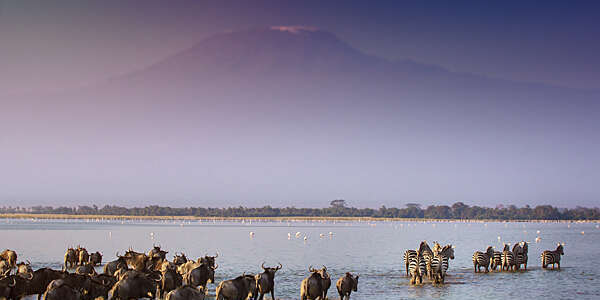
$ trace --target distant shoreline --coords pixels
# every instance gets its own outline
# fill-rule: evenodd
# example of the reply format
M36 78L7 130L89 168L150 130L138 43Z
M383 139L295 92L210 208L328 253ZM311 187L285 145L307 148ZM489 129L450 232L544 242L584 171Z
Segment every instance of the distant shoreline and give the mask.
M157 220L202 221L347 221L370 222L388 222L393 221L416 222L454 222L477 223L496 222L500 223L507 222L524 222L547 223L600 223L600 220L522 220L516 219L512 220L490 219L441 219L419 218L387 218L365 217L321 217L299 216L271 217L207 217L185 216L141 216L119 215L88 215L66 214L38 214L16 213L5 213L0 215L0 219L60 219L64 220L68 219L91 220Z

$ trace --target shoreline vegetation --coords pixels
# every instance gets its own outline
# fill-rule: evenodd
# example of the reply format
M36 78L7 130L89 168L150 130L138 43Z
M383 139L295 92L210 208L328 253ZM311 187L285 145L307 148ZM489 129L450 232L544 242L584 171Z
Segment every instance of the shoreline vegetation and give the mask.
M290 207L280 208L268 206L255 208L239 207L216 208L194 207L175 208L155 205L143 207L126 207L106 205L102 207L94 206L58 207L44 206L22 207L0 207L0 218L74 219L117 219L140 220L237 220L308 221L327 220L352 221L480 221L486 222L495 221L531 221L536 222L581 221L600 222L600 208L591 208L579 207L568 209L555 207L547 205L517 207L513 205L506 206L500 205L494 208L489 207L471 206L458 202L450 206L444 205L432 205L422 208L419 204L409 203L403 208L388 208L383 206L378 209L346 207L345 200L338 199L330 202L330 207L322 208L302 208Z
M445 219L423 218L387 218L365 217L312 217L308 216L284 217L208 217L186 216L142 216L120 215L88 215L66 214L43 214L21 213L1 213L0 219L25 219L48 220L121 220L148 221L240 221L275 222L279 221L284 222L301 222L305 221L340 222L348 221L365 222L390 222L394 221L407 222L453 222L476 223L499 222L523 222L546 223L600 223L600 219L592 220L556 220L534 219L508 219L504 220L494 219Z

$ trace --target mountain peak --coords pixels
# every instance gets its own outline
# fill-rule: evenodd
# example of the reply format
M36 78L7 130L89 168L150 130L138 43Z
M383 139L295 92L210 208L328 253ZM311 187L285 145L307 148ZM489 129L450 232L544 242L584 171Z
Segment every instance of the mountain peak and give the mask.
M277 31L287 32L295 34L320 31L318 28L310 26L272 26L268 29L272 30Z

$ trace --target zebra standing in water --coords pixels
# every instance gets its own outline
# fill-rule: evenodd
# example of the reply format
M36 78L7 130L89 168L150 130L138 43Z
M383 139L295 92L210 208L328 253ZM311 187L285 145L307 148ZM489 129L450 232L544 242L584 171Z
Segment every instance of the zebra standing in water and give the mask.
M433 257L433 253L426 241L422 241L420 244L418 252L422 255L425 262L426 268L426 272L428 276L429 279L432 279L433 275L431 268L431 264Z
M510 250L509 244L504 244L504 248L502 254L502 261L501 270L503 271L507 271L512 270L515 266L515 262L514 255Z
M496 251L494 250L490 265L491 272L492 271L494 271L500 266L501 269L502 259L502 252L500 251ZM495 250L495 247L494 248Z
M525 271L527 269L528 255L528 243L524 241L523 240L520 244L519 242L520 251L519 253L515 253L515 264L517 267L518 270L523 263Z
M560 263L561 255L564 255L563 246L564 244L559 243L557 246L556 250L552 251L548 250L544 251L541 255L541 261L543 270L544 269L546 269L548 265L552 264L552 269L554 269L554 264L557 264L558 270L560 270Z
M417 251L417 255L413 257L410 258L408 270L411 277L410 282L410 284L420 284L423 282L423 278L426 274L426 265L423 257L420 252L421 251Z
M493 247L489 245L485 253L478 251L475 252L472 257L474 268L476 273L481 271L480 270L480 266L485 268L485 273L489 272L490 261L493 255Z
M417 257L417 251L415 250L409 249L404 252L403 259L405 264L406 270L406 275L409 276L409 264L411 260Z
M437 244L438 247L434 247L439 251L434 251L434 256L431 263L431 267L433 275L434 283L444 283L446 274L449 267L449 259L454 259L454 250L451 244L447 245L442 248Z
M514 259L514 266L516 270L519 270L520 266L518 259L520 255L522 258L523 252L523 248L522 248L520 243L515 243L515 244L512 249L512 251Z

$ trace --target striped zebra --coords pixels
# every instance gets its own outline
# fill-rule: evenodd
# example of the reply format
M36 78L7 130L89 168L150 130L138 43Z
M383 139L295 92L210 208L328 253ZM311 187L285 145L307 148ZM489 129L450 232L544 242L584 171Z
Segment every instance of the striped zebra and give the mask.
M454 259L454 249L451 245L447 245L442 248L437 246L438 251L434 251L434 256L431 263L431 271L432 269L434 283L444 283L446 274L449 267L449 259Z
M417 255L413 257L410 258L409 265L408 270L409 268L409 273L411 277L410 282L410 284L421 284L423 281L423 276L426 275L426 265L423 257L419 251L417 251Z
M483 253L479 251L477 251L473 254L472 259L474 267L475 273L480 272L480 267L484 267L486 273L489 272L490 261L493 255L493 247L489 246L488 247L485 253Z
M521 245L521 243L515 243L515 244L512 249L512 251L514 259L514 266L516 270L519 270L520 266L518 259L519 259L519 256L523 257L523 249Z
M499 266L501 269L502 259L502 252L500 251L495 251L494 249L493 253L493 257L492 255L490 267L491 271L496 271L496 270Z
M502 261L501 270L503 271L507 270L505 271L513 270L515 267L515 260L513 252L511 251L510 250L509 244L504 244L504 248L502 254Z
M564 244L559 243L557 246L556 250L552 251L548 250L544 251L541 255L541 261L543 270L544 269L546 269L548 265L552 265L552 269L554 269L554 265L557 264L557 267L560 271L560 263L561 255L564 255L563 246Z
M416 258L417 254L417 252L416 250L408 249L410 250L406 250L403 255L403 259L405 264L406 270L406 275L409 276L409 264L411 259Z
M431 263L434 255L431 249L427 243L426 241L422 241L420 244L418 252L422 255L425 262L426 268L426 273L429 279L433 279L433 275L431 267Z
M515 254L515 264L519 270L520 266L520 265L524 265L524 269L526 270L527 269L528 255L528 243L524 241L523 240L520 244L519 242L520 248L520 252L516 253Z

